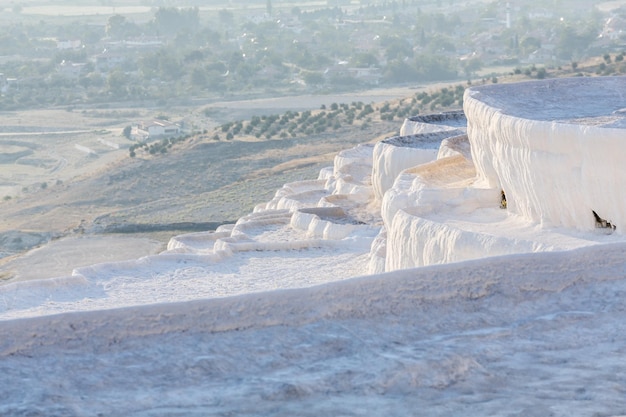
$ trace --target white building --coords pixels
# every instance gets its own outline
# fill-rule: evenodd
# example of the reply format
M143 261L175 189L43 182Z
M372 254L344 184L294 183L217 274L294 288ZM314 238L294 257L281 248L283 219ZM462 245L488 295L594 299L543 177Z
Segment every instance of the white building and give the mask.
M79 49L82 47L82 43L80 39L75 39L77 40L57 40L57 49L60 50L74 50Z
M137 125L136 132L133 132L135 135L144 139L150 139L162 137L168 137L177 136L181 133L181 129L179 125L165 120L159 120L154 120L141 122Z

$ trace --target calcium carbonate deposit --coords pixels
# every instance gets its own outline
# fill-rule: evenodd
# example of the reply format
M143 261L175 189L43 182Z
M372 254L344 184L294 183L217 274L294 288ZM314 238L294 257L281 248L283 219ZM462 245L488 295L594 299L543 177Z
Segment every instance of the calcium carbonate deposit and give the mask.
M626 174L621 159L625 152L626 77L563 79L472 87L465 92L464 111L407 119L400 136L342 151L317 179L286 184L272 198L235 223L212 231L173 236L165 253L129 261L104 263L75 269L72 275L0 285L0 415L57 416L123 415L127 416L218 415L257 416L422 416L626 416L626 310L622 307L626 288L626 198Z

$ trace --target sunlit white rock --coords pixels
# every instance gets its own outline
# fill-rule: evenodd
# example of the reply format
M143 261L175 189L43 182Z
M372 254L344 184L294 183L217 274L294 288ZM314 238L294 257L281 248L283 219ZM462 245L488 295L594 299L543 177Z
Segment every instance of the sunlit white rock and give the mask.
M626 226L626 200L620 192L626 187L626 172L624 162L626 129L625 116L622 110L626 105L626 77L594 77L561 79L514 84L490 85L470 88L465 92L464 107L468 120L468 134L477 171L478 182L487 187L505 190L509 212L551 227L564 227L592 231L596 225L592 210L616 227L616 233L623 234Z
M461 111L449 111L451 112L434 113L415 116L405 119L400 130L400 136L408 136L425 133L430 133L455 130L466 128L466 115Z

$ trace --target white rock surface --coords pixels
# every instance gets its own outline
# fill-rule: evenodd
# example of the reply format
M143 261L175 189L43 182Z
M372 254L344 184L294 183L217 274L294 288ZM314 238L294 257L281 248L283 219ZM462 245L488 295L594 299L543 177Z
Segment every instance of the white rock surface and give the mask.
M620 220L626 216L626 201L615 191L626 185L626 171L620 168L620 152L610 152L624 146L623 109L626 104L621 92L626 90L625 77L581 79L570 79L472 88L466 91L465 102L472 162L476 170L462 167L462 155L468 156L461 137L448 139L441 145L437 162L402 171L382 198L381 213L387 233L385 271L512 253L565 249L610 240L605 234L620 233ZM502 191L506 197L506 215L520 226L513 230L494 227L502 223L496 209L500 204ZM469 213L488 213L490 209L495 213L483 219L470 220ZM572 235L571 230L590 232L590 237L581 239ZM378 258L373 260L369 270L379 271L381 262ZM529 230L537 231L526 239L518 238Z
M447 137L454 134L437 132L439 133L424 134L405 137L396 137L387 139L376 144L373 151L372 180L372 185L376 199L381 201L386 191L390 189L398 175L405 169L417 166L434 160L437 156L438 150L442 140Z
M465 91L464 106L468 121L468 132L479 181L487 187L502 189L506 192L509 212L550 227L563 227L591 231L596 227L592 211L616 226L616 233L623 234L626 229L626 199L622 198L620 191L626 183L626 172L623 168L624 136L626 77L595 77L550 80L498 86L481 86Z
M453 111L449 112L437 113L416 116L405 119L400 130L400 136L408 136L426 133L431 133L461 129L465 129L467 123L465 114L461 111Z
M626 284L624 273L625 245L587 247L573 252L507 256L366 277L304 289L283 290L186 302L145 305L0 321L0 415L82 416L95 415L162 416L236 415L240 416L387 415L412 415L417 410L428 410L429 415L581 416L598 415L619 416L626 408L624 347L626 343L626 313L622 307Z

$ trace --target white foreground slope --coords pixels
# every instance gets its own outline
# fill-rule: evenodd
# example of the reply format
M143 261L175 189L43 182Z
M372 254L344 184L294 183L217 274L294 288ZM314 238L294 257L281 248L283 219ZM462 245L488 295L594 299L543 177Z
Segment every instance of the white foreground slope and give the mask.
M582 230L594 230L595 221L592 211L617 226L616 233L623 234L626 229L626 201L621 192L626 184L626 174L623 157L626 153L626 76L559 79L521 83L474 87L467 90L464 99L464 108L468 121L468 134L472 148L472 155L477 171L478 182L483 186L506 191L509 212L551 227L563 227Z
M571 252L515 255L365 277L309 288L242 295L234 297L58 315L0 322L0 415L61 416L123 415L127 416L218 415L257 416L308 416L331 415L354 416L422 415L437 416L614 416L626 414L626 312L622 306L626 287L626 244L587 247Z

